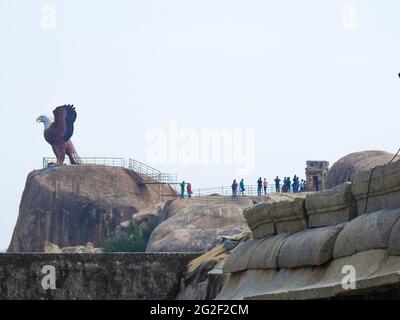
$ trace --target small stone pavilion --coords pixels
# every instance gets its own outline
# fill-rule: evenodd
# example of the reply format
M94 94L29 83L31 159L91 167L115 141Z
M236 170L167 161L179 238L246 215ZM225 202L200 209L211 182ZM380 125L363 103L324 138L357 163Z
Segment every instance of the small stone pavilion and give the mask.
M306 187L307 191L320 191L325 190L326 180L328 174L329 168L329 161L307 161L305 170L306 174L306 183L307 183Z

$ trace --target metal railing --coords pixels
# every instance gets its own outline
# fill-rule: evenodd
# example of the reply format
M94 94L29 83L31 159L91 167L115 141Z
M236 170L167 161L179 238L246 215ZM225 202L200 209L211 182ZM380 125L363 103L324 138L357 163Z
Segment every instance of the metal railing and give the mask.
M119 167L128 168L127 161L123 158L122 158L100 157L82 157L84 158L80 158L81 162L86 165L104 166ZM47 168L49 165L53 163L53 164L57 162L57 161L56 157L44 157L43 160L43 168ZM66 157L65 162L70 165L70 160Z
M139 161L133 159L129 159L129 169L136 172L140 174L148 181L145 181L149 183L172 184L177 183L178 179L176 174L163 173L157 169L154 168Z
M158 170L139 161L133 159L129 159L129 169L138 173L145 175L150 178L155 179L162 173Z
M193 196L203 197L206 196L215 195L228 196L232 196L232 190L231 186L221 186L221 187L193 189ZM245 185L245 189L244 194L246 196L258 196L258 192L257 185ZM267 190L267 194L275 192L275 187L270 185L268 185ZM237 196L241 195L240 188L238 186L237 192ZM264 188L263 187L260 194L264 195Z
M220 186L222 187L206 188L192 188L192 198L211 197L209 198L225 197L229 197L233 198L232 186ZM245 185L245 190L242 195L240 191L240 187L237 188L236 198L239 198L243 196L254 197L258 196L258 189L257 185ZM267 196L272 193L276 193L275 183L272 185L268 185L266 191ZM175 191L180 195L181 193L180 183L177 183L174 187ZM261 196L265 195L264 187L262 187L261 192ZM186 183L185 190L185 198L189 197L188 196L186 188L187 184ZM293 193L293 190L289 191L283 193Z
M124 158L102 157L83 157L79 160L81 160L82 164L87 165L102 166L121 167L133 171L137 173L141 176L145 183L164 184L172 184L177 183L178 179L176 174L163 173L156 169L139 161L130 158L128 162ZM55 164L57 161L56 157L43 157L43 168L47 168L50 164ZM66 156L65 163L71 165L69 160Z
M131 158L127 161L123 158L101 157L85 157L80 158L83 164L87 165L102 166L121 167L138 173L143 179L145 184L169 184L179 197L181 192L180 185L176 174L163 173L157 169ZM226 202L226 200L239 201L236 199L242 197L239 186L237 190L237 197L232 197L232 190L231 186L225 186L209 188L194 188L192 183L192 198L208 198L207 202ZM258 190L257 185L245 185L244 196L258 196ZM43 168L47 168L50 164L58 162L55 157L43 157ZM267 188L267 194L276 192L274 184L269 184ZM186 187L187 183L185 186L185 198L188 198ZM66 158L66 163L70 164L69 158ZM261 195L264 195L264 188L262 188ZM164 195L168 197L172 195Z
M168 184L174 184L178 183L178 181L177 174L162 173L157 177L157 181L161 183Z

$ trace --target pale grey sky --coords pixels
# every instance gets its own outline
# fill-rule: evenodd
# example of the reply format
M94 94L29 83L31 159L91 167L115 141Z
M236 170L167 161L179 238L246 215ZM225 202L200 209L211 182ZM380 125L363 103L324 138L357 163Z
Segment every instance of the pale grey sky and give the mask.
M50 114L54 107L66 103L75 104L78 112L74 142L81 156L132 157L145 162L149 143L145 137L154 129L168 130L169 123L177 123L180 129L227 129L256 130L254 172L244 176L247 183L254 183L258 175L271 179L276 175L304 175L305 161L311 159L334 161L350 152L368 149L379 149L395 152L399 146L398 127L400 84L397 74L400 70L399 17L400 1L348 0L277 0L273 1L261 0L142 0L130 1L72 0L56 1L0 0L0 109L3 121L0 129L2 150L0 187L2 199L0 214L0 250L8 246L18 213L18 207L27 174L32 170L40 168L43 156L53 154L41 135L43 128L34 122L39 114ZM229 185L236 174L234 165L175 165L167 162L159 167L164 171L176 172L180 177L191 181L194 188Z

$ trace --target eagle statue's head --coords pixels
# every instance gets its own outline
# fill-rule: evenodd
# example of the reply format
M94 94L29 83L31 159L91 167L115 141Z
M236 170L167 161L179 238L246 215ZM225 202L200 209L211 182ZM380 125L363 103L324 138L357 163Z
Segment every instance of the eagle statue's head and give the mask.
M49 128L52 122L51 118L45 115L41 115L35 120L39 123L43 123L45 129Z

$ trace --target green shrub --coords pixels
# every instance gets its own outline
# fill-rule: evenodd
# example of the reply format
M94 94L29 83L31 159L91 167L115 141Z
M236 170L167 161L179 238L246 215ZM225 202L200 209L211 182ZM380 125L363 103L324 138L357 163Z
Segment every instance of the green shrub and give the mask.
M136 223L130 222L127 231L117 230L113 232L109 238L102 242L102 247L104 252L144 252L146 248L148 240L155 226L152 226L144 230L141 229Z

